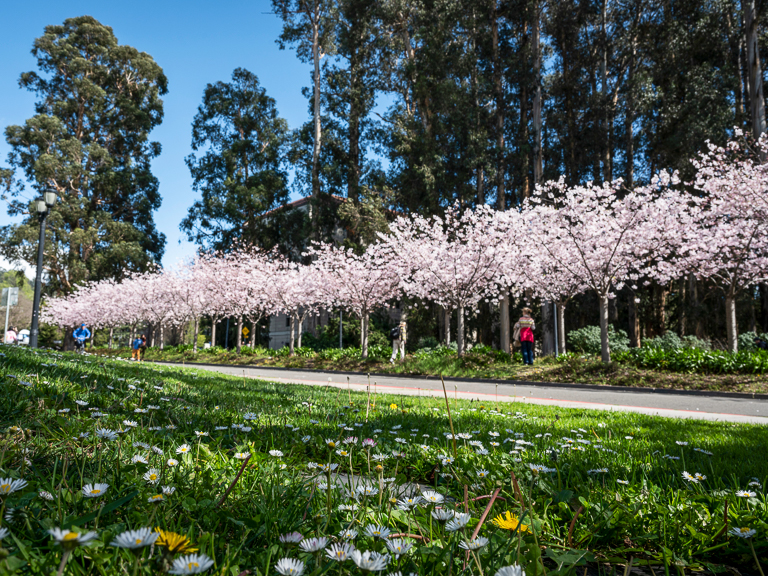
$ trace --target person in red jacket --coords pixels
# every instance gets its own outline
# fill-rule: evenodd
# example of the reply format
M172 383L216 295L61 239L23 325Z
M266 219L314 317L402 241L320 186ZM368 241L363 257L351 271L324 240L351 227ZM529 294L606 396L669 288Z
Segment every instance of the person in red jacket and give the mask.
M533 365L534 359L534 350L533 352L535 323L531 315L532 312L530 308L523 308L522 312L522 316L514 326L514 330L515 340L520 342L521 346L524 365Z

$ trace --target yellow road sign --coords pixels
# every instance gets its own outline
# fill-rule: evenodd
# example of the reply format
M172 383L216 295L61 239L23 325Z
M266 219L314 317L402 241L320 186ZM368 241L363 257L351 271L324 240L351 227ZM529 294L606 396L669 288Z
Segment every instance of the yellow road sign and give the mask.
M250 331L249 330L247 327L243 327L242 332L243 336L246 337L247 337Z

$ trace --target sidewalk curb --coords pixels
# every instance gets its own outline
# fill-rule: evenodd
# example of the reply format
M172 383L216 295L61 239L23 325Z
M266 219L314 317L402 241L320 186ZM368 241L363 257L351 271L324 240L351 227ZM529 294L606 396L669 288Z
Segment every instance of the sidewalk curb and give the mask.
M732 392L633 387L572 383L476 378L458 378L444 377L445 382L471 382L523 386L564 388L588 390L602 390L614 392L645 393L668 394L707 397L736 398L746 400L768 400L768 394ZM336 370L325 370L292 368L238 364L192 363L182 363L157 360L146 361L161 364L180 364L184 367L206 367L249 368L290 372L308 372L363 376L405 378L415 380L433 380L439 383L440 377L426 375L405 375L394 373L382 373Z

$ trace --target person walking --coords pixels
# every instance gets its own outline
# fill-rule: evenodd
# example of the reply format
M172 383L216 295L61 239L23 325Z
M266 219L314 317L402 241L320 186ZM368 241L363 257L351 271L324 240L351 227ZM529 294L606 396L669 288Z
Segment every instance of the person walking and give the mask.
M527 308L523 308L521 317L514 326L514 341L520 342L524 365L533 365L534 361L534 350L533 352L535 322L531 316L532 310Z
M4 342L7 344L13 344L17 342L18 338L18 334L16 329L11 325L5 335Z
M146 335L142 334L141 336L139 350L139 361L143 361L144 355L147 348L147 340Z
M91 332L87 328L85 323L82 323L78 329L73 332L73 337L75 341L75 348L76 352L84 350L85 346L85 341L91 337Z
M392 355L389 363L394 364L398 351L400 352L400 357L401 361L405 360L406 325L405 321L402 319L398 326L394 327L390 332L390 336L393 341L393 348Z
M131 344L132 352L132 360L137 361L140 359L140 353L141 339L138 335Z

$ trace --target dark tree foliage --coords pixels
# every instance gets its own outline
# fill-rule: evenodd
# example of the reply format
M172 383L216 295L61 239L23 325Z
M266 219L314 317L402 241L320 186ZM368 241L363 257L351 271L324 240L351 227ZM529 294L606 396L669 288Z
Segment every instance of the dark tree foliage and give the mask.
M70 292L76 283L110 277L119 278L132 270L145 270L162 257L166 238L156 230L152 214L161 204L157 178L152 174L150 163L160 152L160 144L149 140L149 132L163 121L163 96L167 91L167 81L160 66L147 54L119 43L111 29L89 16L67 19L60 25L46 27L44 35L36 39L32 50L39 71L23 73L19 85L37 95L36 114L22 125L6 127L5 135L11 150L8 159L11 168L2 170L1 179L10 196L9 215L25 215L21 223L2 227L0 249L6 258L36 263L38 225L32 204L24 194L25 183L15 178L21 171L28 186L39 192L55 188L59 199L49 218L45 265L49 276L48 289L55 292Z
M239 242L269 249L279 244L285 249L294 229L303 225L301 215L285 210L276 210L289 201L285 160L288 130L286 121L279 116L274 101L260 85L257 76L239 67L233 72L231 82L219 82L207 85L192 127L192 154L185 159L194 181L193 188L202 195L191 207L181 226L189 239L205 249L227 251Z

